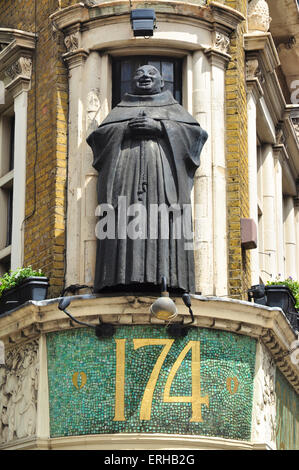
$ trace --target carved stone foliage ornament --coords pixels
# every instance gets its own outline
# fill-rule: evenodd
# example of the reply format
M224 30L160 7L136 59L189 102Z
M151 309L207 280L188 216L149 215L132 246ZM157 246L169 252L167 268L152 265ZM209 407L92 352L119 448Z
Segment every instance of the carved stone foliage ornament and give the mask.
M228 54L229 50L230 41L228 36L220 32L215 31L213 48L223 53L224 53Z
M248 6L248 27L249 31L257 31L266 32L269 30L271 19L269 13L269 8L266 0L251 0Z
M65 37L64 42L68 52L72 52L79 48L79 34L80 33L76 32Z
M256 379L256 394L255 421L253 428L253 439L257 441L262 440L270 443L275 444L276 428L276 410L275 387L275 364L266 348L260 343L260 362Z
M12 80L13 80L19 76L23 76L27 78L31 78L32 68L32 62L31 58L25 57L20 57L17 61L10 66L5 72L5 75Z
M99 123L99 113L101 109L100 94L100 90L97 88L91 90L88 94L87 99L87 120L86 118L87 126L87 132L89 133L93 131L98 127Z
M28 437L34 435L36 431L37 399L38 381L38 341L34 340L32 342L19 346L8 352L6 358L6 367L0 367L0 443L2 444L16 439Z

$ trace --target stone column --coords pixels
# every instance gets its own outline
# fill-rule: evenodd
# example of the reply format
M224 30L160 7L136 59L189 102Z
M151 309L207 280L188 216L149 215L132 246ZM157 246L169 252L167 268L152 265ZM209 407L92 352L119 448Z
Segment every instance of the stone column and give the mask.
M10 67L6 71L6 76L11 80L6 87L13 97L14 103L15 125L14 154L14 174L13 197L13 209L11 255L11 269L14 270L23 266L24 240L25 201L26 183L26 160L27 138L27 112L28 94L32 71L32 59L26 55L21 57Z
M102 81L106 82L106 77L102 75L101 58L98 52L91 52L85 63L84 72L84 80L82 101L84 108L83 121L84 123L82 147L85 148L82 160L81 167L82 174L81 177L82 197L81 212L81 252L80 277L82 284L92 285L94 278L96 255L96 238L95 234L96 218L95 214L97 205L97 184L98 174L96 170L92 167L93 157L91 149L85 142L88 135L96 129L100 122L103 103Z
M248 92L247 103L248 129L248 165L249 187L249 215L255 222L258 227L258 193L257 170L257 145L256 114L256 98L252 90ZM251 264L251 285L259 284L259 258L258 249L250 250Z
M193 55L193 115L198 120L201 125L209 134L208 140L202 150L200 167L195 175L194 186L194 214L195 236L195 258L196 280L196 290L200 292L204 295L213 295L213 227L212 223L213 217L212 169L212 161L211 157L212 147L211 120L211 67L208 59L203 51L196 51Z
M15 129L15 148L14 159L15 163L14 168L13 204L13 216L12 239L11 264L11 269L14 270L22 266L23 262L23 251L24 247L23 232L23 222L25 218L25 202L26 180L26 158L27 136L27 102L28 98L27 91L22 91L14 97Z
M228 54L229 40L227 36L223 33L214 31L213 48L206 53L210 59L211 69L211 143L212 180L213 219L213 266L214 270L213 279L214 287L213 294L219 296L225 296L228 292L228 275L227 219L227 201L226 172L225 137L225 130L226 126L225 117L225 72L226 66L230 58Z
M284 272L285 270L284 253L284 234L283 211L283 200L282 177L282 156L280 147L277 145L274 149L275 175L276 205L275 203L276 221L276 237L278 250L277 251L277 272L280 276L284 280L285 276Z
M66 257L66 286L77 283L81 284L82 280L80 275L82 259L81 242L81 219L82 197L82 183L81 179L82 171L82 163L84 156L83 149L86 149L84 139L85 134L84 129L84 103L82 97L84 82L84 64L88 54L85 50L79 48L79 32L66 36L65 43L69 50L64 56L69 72L69 121L68 126L69 130L68 143L69 141L68 158L68 174L67 197L68 203L67 216Z
M276 207L275 194L275 177L274 164L273 149L271 144L265 144L262 149L263 157L263 208L264 230L264 258L263 275L266 281L275 279L277 274L276 267L277 248L276 243L276 222L275 211Z
M284 219L285 251L285 273L286 277L292 276L293 279L297 279L297 271L296 260L297 256L296 249L296 241L295 218L295 214L294 201L293 196L287 196L284 200Z

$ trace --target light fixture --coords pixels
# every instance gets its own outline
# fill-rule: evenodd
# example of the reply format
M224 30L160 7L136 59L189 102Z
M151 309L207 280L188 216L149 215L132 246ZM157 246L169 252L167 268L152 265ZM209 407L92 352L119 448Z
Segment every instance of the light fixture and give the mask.
M161 290L161 296L152 304L150 308L150 312L157 318L166 321L171 322L178 314L176 306L172 299L170 299L167 289L166 281L166 277L162 275ZM191 307L191 298L188 293L184 293L182 296L184 303L188 309L191 317L191 321L189 323L179 322L170 323L167 327L167 330L170 335L176 337L183 337L187 335L190 325L194 323L194 316Z
M170 299L169 294L167 290L166 280L165 276L162 276L161 289L161 296L152 304L150 308L150 312L157 318L166 321L170 321L176 317L178 313L176 306L172 299Z
M107 337L112 337L115 332L115 328L112 324L108 323L102 323L100 319L99 320L99 325L95 325L90 323L83 322L75 318L66 310L68 306L69 306L71 302L71 298L69 297L64 297L59 301L58 306L58 308L71 318L71 320L81 325L89 327L94 329L95 333L98 338Z
M153 36L154 29L156 28L156 18L155 11L151 9L137 9L135 10L131 10L131 24L133 32L135 37L140 36L146 37Z

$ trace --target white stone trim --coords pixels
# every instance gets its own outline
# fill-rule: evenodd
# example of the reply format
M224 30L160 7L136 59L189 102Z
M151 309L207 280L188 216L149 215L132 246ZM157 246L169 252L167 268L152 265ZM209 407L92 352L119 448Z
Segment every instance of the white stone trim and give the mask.
M35 34L8 28L0 28L0 34L1 42L8 45L0 51L0 78L5 84L5 101L3 105L0 105L0 112L5 111L7 107L13 104L15 119L14 165L13 178L13 211L12 232L11 255L11 269L15 269L22 266L24 246L23 245L23 222L25 218L26 165L27 129L27 99L30 86L32 70L32 59L35 47ZM1 132L1 139L3 139L3 132Z
M12 442L4 446L0 446L0 449L7 450L16 450L20 449L25 450L103 450L107 451L107 456L112 456L108 451L139 450L160 450L167 454L167 451L191 451L187 454L192 455L192 451L211 450L275 450L265 442L259 442L236 440L204 436L162 434L154 434L150 433L146 434L133 433L127 434L101 434L43 439L38 438L32 439L25 439Z

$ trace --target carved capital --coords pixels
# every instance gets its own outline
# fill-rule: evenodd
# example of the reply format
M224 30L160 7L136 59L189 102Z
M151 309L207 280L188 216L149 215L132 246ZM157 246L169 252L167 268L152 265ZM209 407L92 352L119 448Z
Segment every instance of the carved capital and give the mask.
M214 32L213 45L213 49L214 49L221 52L222 53L228 54L229 52L230 41L228 36L225 34L221 32L217 31Z
M250 59L249 58L246 62L246 79L252 79L257 77L259 70L259 66L258 59L254 58Z
M298 141L299 143L299 118L293 118L292 121L295 131Z
M284 144L286 140L284 134L283 130L283 126L282 122L279 122L276 127L275 129L276 133L276 145Z
M29 79L31 78L32 68L32 59L28 57L20 57L18 60L8 67L5 71L5 75L12 80L14 80L18 77L20 76L25 77Z
M67 53L63 55L63 57L67 64L69 70L70 70L74 68L82 66L86 60L89 54L88 50L82 49L77 49L75 50Z
M66 36L64 40L64 43L66 47L68 52L73 52L79 48L79 31L75 32Z

